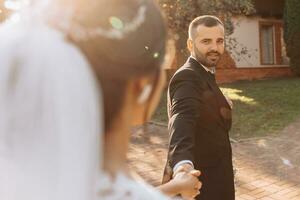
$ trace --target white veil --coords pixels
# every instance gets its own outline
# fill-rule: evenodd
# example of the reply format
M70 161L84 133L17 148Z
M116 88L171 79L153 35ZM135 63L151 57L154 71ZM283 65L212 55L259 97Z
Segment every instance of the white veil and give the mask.
M40 20L22 20L17 23L8 23L1 25L0 30L0 157L0 200L92 200L96 198L96 182L100 172L102 146L101 141L102 126L101 99L96 79L85 58L77 48L64 40L64 34L50 28Z

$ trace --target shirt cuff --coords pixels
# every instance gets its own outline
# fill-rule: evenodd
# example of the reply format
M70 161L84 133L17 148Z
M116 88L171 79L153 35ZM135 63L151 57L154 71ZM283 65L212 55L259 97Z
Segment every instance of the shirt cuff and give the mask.
M176 171L180 165L185 164L190 164L194 169L194 166L192 162L193 161L187 160L183 160L179 162L174 166L173 171L173 172L177 172Z

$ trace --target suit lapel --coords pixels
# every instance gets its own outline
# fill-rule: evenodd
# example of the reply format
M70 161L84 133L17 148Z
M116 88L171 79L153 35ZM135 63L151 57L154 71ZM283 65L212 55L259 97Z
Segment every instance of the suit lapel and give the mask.
M207 80L210 86L214 91L217 95L218 100L219 104L220 105L225 106L229 109L231 109L231 108L229 104L224 95L214 80L210 79L212 80L208 80L211 78L207 78Z
M219 114L222 120L222 124L226 129L230 129L231 125L231 119L229 123L228 120L227 118L226 120L226 115L232 114L227 112L230 112L231 108L229 104L221 91L217 85L213 77L209 77L214 75L207 74L211 72L207 72L197 61L192 58L189 58L189 63L190 61L192 65L195 70L200 74L201 78L203 78L211 89L215 94L216 95L219 108ZM224 116L225 114L225 118Z
M189 62L191 62L194 67L194 69L200 73L201 74L201 78L204 78L210 87L214 92L216 94L219 105L223 107L225 105L228 109L232 109L231 108L229 104L221 91L217 85L213 77L209 77L214 75L210 74L212 75L208 74L211 72L207 72L197 61L192 58L189 58Z

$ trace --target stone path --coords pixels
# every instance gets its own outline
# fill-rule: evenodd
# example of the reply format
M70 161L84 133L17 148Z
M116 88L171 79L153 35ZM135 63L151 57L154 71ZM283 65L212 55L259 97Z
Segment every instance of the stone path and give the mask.
M300 119L284 129L279 136L260 138L255 138L238 141L232 144L234 159L234 163L236 170L236 200L300 200ZM166 152L168 140L168 134L165 126L154 124L149 124L146 130L140 129L136 129L132 137L128 158L128 162L131 169L135 171L139 174L147 181L153 185L159 185L162 176L162 172L166 158Z

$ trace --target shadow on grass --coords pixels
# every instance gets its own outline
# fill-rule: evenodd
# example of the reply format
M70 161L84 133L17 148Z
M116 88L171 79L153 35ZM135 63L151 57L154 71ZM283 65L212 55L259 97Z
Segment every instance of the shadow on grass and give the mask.
M237 138L258 137L272 135L277 133L300 116L300 78L290 78L288 79L276 79L256 81L246 81L221 85L222 91L232 99L234 104L233 117L233 123L231 133L232 137Z
M233 123L231 133L231 137L236 139L240 138L259 137L276 134L276 133L295 120L300 116L300 78L286 78L284 79L274 79L254 81L243 81L227 84L220 85L222 91L232 99L234 104L233 115ZM166 96L166 92L164 92L159 105L153 117L153 121L167 124L167 108L166 104L167 100Z

